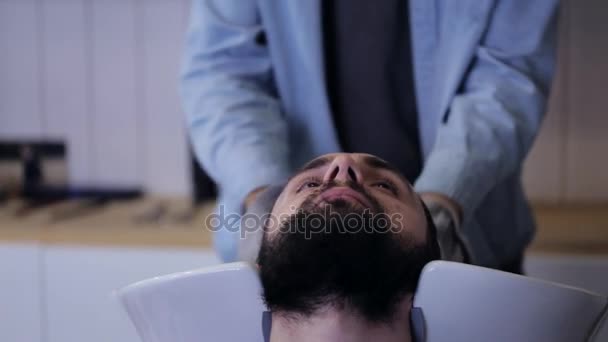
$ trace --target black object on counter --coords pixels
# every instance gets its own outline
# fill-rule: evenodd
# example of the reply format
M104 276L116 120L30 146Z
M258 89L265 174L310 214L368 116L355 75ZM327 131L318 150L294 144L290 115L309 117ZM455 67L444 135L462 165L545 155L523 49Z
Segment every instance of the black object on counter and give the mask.
M24 186L35 186L39 185L43 183L43 174L42 170L41 159L36 149L32 146L24 146L22 149L21 154L23 165L23 180Z
M50 202L72 199L83 199L81 198L96 199L101 201L118 200L129 200L141 197L144 194L140 188L120 188L98 187L80 187L60 186L39 185L35 186L24 186L21 195L24 199L39 201Z

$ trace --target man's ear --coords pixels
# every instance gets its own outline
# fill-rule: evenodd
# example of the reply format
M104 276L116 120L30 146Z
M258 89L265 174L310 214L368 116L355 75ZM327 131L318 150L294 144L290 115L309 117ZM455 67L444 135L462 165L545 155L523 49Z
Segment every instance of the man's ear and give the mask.
M245 212L241 218L237 249L237 259L241 261L246 261L254 265L256 261L263 236L265 219L271 214L274 204L285 186L285 183L279 183L281 184L271 185L264 188L257 193Z
M412 306L413 306L414 294L410 293L406 293L408 294L405 294L403 299L402 300L402 309L407 309L408 311L411 310Z

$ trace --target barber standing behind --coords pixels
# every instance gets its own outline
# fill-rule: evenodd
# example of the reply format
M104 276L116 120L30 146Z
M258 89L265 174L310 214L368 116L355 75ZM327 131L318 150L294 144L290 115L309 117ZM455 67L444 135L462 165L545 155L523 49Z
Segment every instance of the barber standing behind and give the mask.
M285 1L263 0L193 0L181 87L193 145L199 161L219 186L223 214L241 213L265 186L287 178L298 166L319 155L339 151L372 153L397 166L412 183L429 208L438 227L443 257L520 273L524 250L533 236L534 222L520 183L522 164L543 119L554 68L556 0L531 1L527 0L383 0ZM215 234L215 247L226 262L236 259L238 232L223 228Z

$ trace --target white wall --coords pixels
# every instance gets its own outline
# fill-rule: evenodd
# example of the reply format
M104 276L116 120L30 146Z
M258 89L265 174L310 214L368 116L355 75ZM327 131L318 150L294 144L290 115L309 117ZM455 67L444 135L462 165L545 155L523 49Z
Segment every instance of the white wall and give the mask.
M534 199L554 202L577 201L608 201L608 62L608 23L605 19L608 15L608 2L604 0L562 0L558 59L559 63L549 111L538 139L526 162L524 181L529 196Z
M180 53L186 25L189 4L187 0L1 0L0 6L0 139L23 138L64 138L68 144L70 182L76 184L142 185L150 192L170 195L188 195L190 191L189 163L185 130L185 119L180 110L177 85Z
M188 195L190 186L184 121L177 94L177 81L179 58L190 0L0 0L0 138L23 137L54 137L66 139L69 144L70 180L75 183L142 185L152 193ZM608 200L608 116L606 112L608 105L608 25L604 18L608 17L608 2L601 0L563 0L558 74L548 115L536 144L525 166L525 183L527 191L533 199L548 201Z

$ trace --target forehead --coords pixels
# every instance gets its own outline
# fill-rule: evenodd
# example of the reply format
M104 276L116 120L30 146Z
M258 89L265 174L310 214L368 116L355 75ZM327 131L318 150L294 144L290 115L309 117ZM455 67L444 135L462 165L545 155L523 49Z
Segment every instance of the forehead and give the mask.
M330 164L338 157L349 157L353 162L359 166L366 166L372 168L376 168L389 170L396 173L400 172L392 165L386 161L376 156L368 154L360 153L333 153L331 154L326 154L316 158L310 161L303 166L299 171L305 171L310 169L319 168Z

